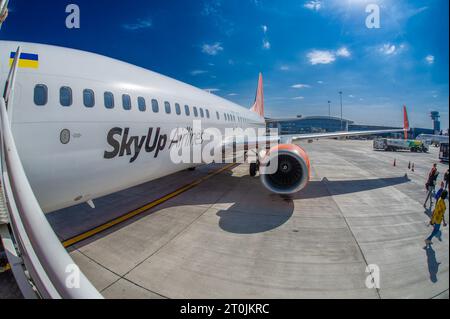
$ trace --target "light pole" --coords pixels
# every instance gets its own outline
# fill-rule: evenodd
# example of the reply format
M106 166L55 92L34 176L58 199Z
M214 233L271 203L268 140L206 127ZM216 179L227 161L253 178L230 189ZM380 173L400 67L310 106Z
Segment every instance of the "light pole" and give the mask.
M341 91L339 92L340 96L340 100L341 112L341 131L343 131L343 105L342 96L343 92Z
M331 101L328 101L329 115L330 119L331 117Z

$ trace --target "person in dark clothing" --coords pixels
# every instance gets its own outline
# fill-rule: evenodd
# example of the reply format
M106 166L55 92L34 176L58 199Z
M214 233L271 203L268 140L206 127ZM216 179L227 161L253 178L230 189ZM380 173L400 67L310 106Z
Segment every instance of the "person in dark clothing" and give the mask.
M449 170L448 168L444 175L444 182L445 184L444 189L447 190L448 190L449 178L450 178L449 175Z
M433 194L435 190L436 181L439 174L437 170L437 164L433 164L433 166L428 176L428 179L426 184L425 184L427 191L427 196L425 202L423 206L426 210L427 203L429 199L430 202L430 210L431 210L433 203Z

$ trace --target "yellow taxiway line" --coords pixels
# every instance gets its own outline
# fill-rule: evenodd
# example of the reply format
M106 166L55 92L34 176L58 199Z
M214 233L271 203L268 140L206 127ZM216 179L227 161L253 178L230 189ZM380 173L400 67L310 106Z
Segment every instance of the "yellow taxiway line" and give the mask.
M189 184L184 186L169 194L162 197L139 208L125 214L104 224L90 230L67 240L63 241L62 243L65 248L67 248L73 245L93 236L110 228L126 221L175 197L191 189L210 178L236 166L235 163L228 165L201 178Z

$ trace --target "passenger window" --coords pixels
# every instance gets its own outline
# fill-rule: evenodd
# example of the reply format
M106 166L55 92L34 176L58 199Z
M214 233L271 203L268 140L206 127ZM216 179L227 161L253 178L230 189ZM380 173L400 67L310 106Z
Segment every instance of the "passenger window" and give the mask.
M122 95L122 99L123 109L126 110L131 110L131 97L129 95L125 94Z
M84 106L88 108L90 108L94 107L95 103L95 98L93 90L89 89L85 89L83 92L83 98Z
M165 102L165 111L167 114L171 114L171 106L169 102Z
M201 118L204 118L204 112L202 108L200 108L200 114Z
M153 99L152 102L152 109L154 113L158 113L159 111L159 105L157 100Z
M190 116L190 110L188 105L185 105L185 112L186 116Z
M72 105L72 91L70 87L61 87L60 90L60 104L63 106L68 107Z
M217 120L220 120L220 116L219 112L216 112Z
M179 104L177 102L175 105L176 114L179 115L181 115L181 109Z
M205 110L206 114L206 116L209 120L210 117L210 114L208 109Z
M104 95L104 102L105 108L109 109L113 109L115 105L114 104L114 97L113 93L109 92L105 92Z
M197 107L193 107L194 115L196 117L198 117L198 112Z
M35 86L34 91L34 103L39 106L42 106L47 104L48 98L48 91L47 86L42 84L39 84Z
M144 98L142 97L138 97L138 107L141 112L145 112L146 110L146 102Z

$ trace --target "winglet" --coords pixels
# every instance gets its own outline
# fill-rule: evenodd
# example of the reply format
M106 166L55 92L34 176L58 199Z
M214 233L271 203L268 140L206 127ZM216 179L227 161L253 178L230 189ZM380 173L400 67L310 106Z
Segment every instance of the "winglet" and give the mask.
M256 113L262 117L264 117L264 101L263 82L263 78L261 72L259 75L258 85L254 104L251 109L252 111Z
M409 122L407 110L405 104L403 107L404 124L404 126L403 127L405 135L405 139L408 139L408 132L410 128L409 126Z

